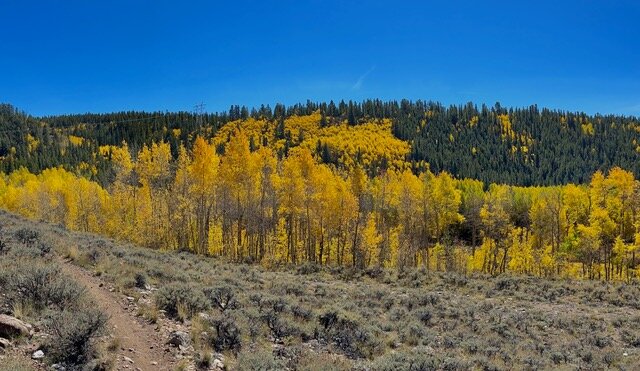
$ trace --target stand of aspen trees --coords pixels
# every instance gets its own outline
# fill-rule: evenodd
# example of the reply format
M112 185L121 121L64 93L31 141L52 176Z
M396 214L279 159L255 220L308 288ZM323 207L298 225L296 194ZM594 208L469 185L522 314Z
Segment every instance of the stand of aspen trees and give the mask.
M255 148L242 130L231 132L223 154L217 153L215 142L197 137L190 151L181 146L177 159L173 160L169 144L162 142L143 147L133 158L126 144L105 148L102 154L113 162L116 170L115 181L107 188L61 168L47 169L36 175L22 169L0 177L0 206L34 219L61 224L70 229L97 233L156 249L181 250L267 265L313 263L361 268L388 267L404 268L422 266L430 270L499 274L508 271L539 276L555 276L628 281L636 276L640 241L640 188L632 173L615 167L606 174L595 172L589 184L548 187L517 187L455 179L445 172L436 175L426 170L417 175L405 167L392 167L373 176L357 165L341 169L319 162L310 149L303 146L291 148L287 156L280 158L268 147Z

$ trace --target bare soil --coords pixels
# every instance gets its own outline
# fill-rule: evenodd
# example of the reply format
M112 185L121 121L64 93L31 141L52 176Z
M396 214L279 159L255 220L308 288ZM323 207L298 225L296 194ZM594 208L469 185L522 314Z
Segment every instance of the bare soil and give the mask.
M85 270L65 261L61 264L64 272L86 287L89 295L100 309L110 317L108 326L110 334L118 340L120 347L116 352L115 369L120 370L134 369L147 370L168 370L173 368L175 363L171 354L164 350L164 340L154 326L141 321L127 310L127 306L120 295L110 292L107 287L98 277L94 277Z

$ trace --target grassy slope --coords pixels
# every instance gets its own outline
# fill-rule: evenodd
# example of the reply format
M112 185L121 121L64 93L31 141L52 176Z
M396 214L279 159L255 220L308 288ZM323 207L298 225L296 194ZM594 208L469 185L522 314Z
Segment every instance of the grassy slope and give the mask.
M227 357L229 366L241 368L258 364L269 364L277 368L284 364L301 369L313 369L322 364L330 364L333 369L363 368L386 369L404 368L409 364L456 369L513 369L640 368L640 286L580 281L552 281L522 277L466 277L430 273L418 270L400 274L393 271L360 272L304 266L294 270L268 271L259 267L233 264L212 258L203 258L184 253L163 253L121 244L97 236L67 231L58 227L23 221L52 241L60 254L71 256L77 264L99 274L122 292L135 295L136 276L162 291L165 287L176 287L187 292L197 310L204 288L229 288L234 295L237 305L223 313L205 300L209 321L197 316L186 322L195 341L196 357L216 345L220 338L214 324L229 323L240 330L240 347L220 349ZM154 308L141 307L140 312L151 318L157 315ZM178 316L189 317L188 308L181 306ZM15 217L1 212L0 223ZM209 336L199 336L203 330Z

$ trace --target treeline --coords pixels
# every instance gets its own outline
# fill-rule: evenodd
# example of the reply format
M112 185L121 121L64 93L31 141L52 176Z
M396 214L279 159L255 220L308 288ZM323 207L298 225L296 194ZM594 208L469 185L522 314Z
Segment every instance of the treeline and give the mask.
M87 176L99 178L99 174L105 173L111 167L106 158L95 156L99 147L94 143L86 141L78 145L69 145L68 136L60 130L56 130L8 104L0 104L0 171L5 173L14 171L23 167L34 173L38 173L44 169L61 166Z
M35 118L19 112L8 104L0 106L0 170L11 171L23 166L36 173L51 166L62 165L73 172L82 167L94 168L92 178L106 187L113 179L110 164L95 156L100 146L126 144L135 152L152 143L164 141L170 144L172 158L177 159L180 145L190 149L197 135L209 139L215 137L227 124L255 120L264 121L266 129L276 134L272 141L284 141L276 151L279 157L285 157L289 149L303 142L300 132L289 131L284 122L293 117L303 117L318 114L318 127L340 127L345 124L351 127L389 120L394 136L407 142L411 148L405 159L414 171L419 172L427 162L434 173L446 171L456 177L477 179L487 183L502 183L514 185L552 185L587 182L596 170L605 172L617 165L640 177L640 123L636 117L591 115L531 107L519 109L470 104L446 107L435 102L366 100L362 102L315 103L309 101L305 104L265 106L250 109L243 106L233 106L226 112L197 115L191 112L142 112L132 111L104 114L65 115ZM319 146L315 151L320 160L340 166L335 154ZM371 175L387 171L385 158L374 168L364 166ZM67 136L83 138L82 145L68 146ZM262 146L264 138L250 136L250 140ZM217 151L222 153L225 147L218 142ZM271 142L266 145L275 148Z
M399 115L394 120L394 134L399 138L411 141L412 145L411 161L423 160L429 163L433 171L448 171L459 177L478 179L488 183L492 182L519 185L549 185L587 182L596 170L605 171L616 166L631 170L636 176L640 175L640 124L637 118L611 115L606 116L539 109L535 106L524 109L505 109L498 104L491 108L484 106L478 108L470 103L464 106L451 106L446 108L438 104L418 102L414 104L403 102Z
M587 184L549 187L520 187L492 184L488 187L478 180L457 180L445 171L435 174L427 170L417 175L410 170L389 170L370 177L359 165L346 170L320 163L306 146L291 148L287 156L281 158L268 145L251 150L251 142L243 130L235 130L224 147L224 154L217 154L215 142L197 136L191 149L180 146L175 160L167 141L144 145L133 157L128 146L112 146L104 149L114 167L114 181L107 188L60 168L47 169L37 176L23 169L4 176L0 184L0 204L4 207L32 218L65 225L71 229L100 233L152 248L168 250L184 249L199 254L209 254L233 260L271 265L308 263L369 269L380 267L406 268L420 266L433 270L498 274L508 271L541 276L561 276L630 280L637 275L636 253L640 244L640 184L631 173L615 167L606 174L595 172Z

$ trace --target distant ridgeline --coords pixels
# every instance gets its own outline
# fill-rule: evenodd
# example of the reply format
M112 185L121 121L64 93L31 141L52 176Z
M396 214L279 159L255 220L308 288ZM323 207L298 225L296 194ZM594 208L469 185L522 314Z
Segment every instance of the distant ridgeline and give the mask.
M501 183L515 185L549 185L587 182L596 170L606 171L617 165L640 176L640 122L634 117L609 115L605 116L540 109L534 106L523 109L506 109L497 104L493 107L468 105L445 107L437 103L425 102L367 100L361 103L309 103L290 106L276 105L273 109L267 106L249 110L245 107L232 106L229 112L197 116L189 112L128 112L68 115L35 118L18 111L10 105L0 105L0 171L9 172L24 166L33 173L59 164L69 170L80 172L103 184L108 184L114 177L108 157L98 155L108 146L120 146L125 142L134 154L144 145L164 141L169 143L173 157L177 159L179 144L191 147L196 136L200 135L207 139L216 137L217 152L222 153L226 142L235 129L242 128L250 139L252 150L265 145L274 149L281 158L286 156L290 148L302 145L309 147L319 161L348 169L355 165L361 166L371 175L378 174L389 168L400 169L407 167L419 173L427 165L435 174L445 170L458 178L473 178L487 183Z

